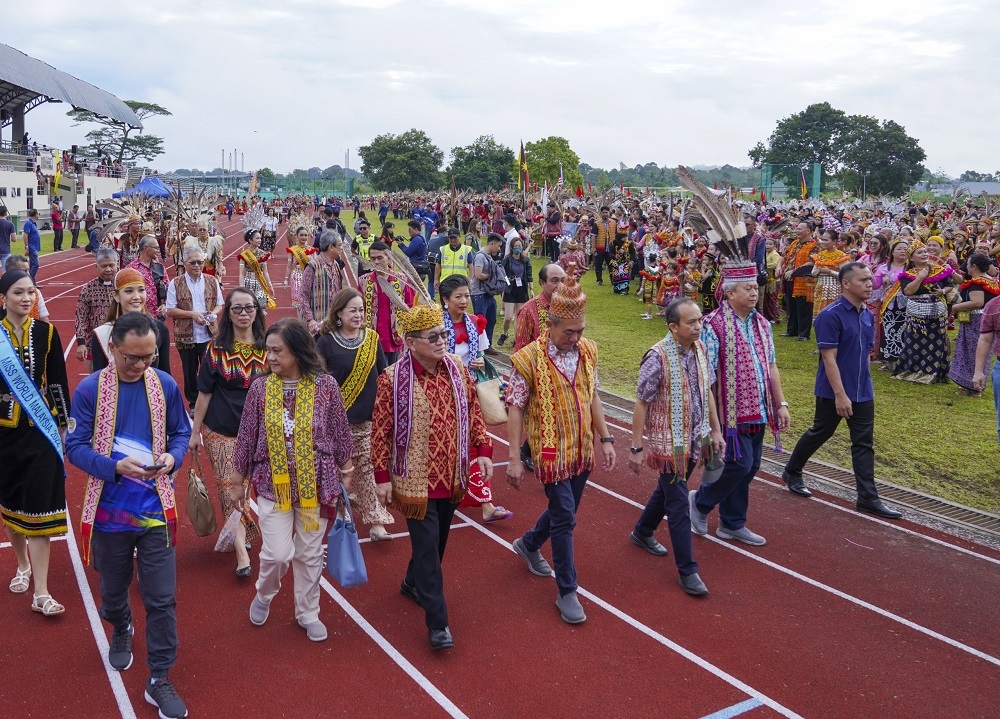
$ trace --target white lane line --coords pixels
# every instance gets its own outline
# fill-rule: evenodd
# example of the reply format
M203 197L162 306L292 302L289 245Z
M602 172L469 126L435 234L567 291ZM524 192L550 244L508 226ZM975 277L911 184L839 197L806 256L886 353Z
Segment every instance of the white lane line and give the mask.
M868 514L860 513L847 507L840 506L826 501L814 496L814 500L848 513L868 521L873 522L896 531L911 535L970 556L995 564L1000 565L1000 560L980 553L902 526L895 522L891 522ZM778 489L784 490L784 486L757 475L754 479L761 481ZM623 427L608 420L607 425L627 433L631 437L631 429Z
M88 582L86 577L81 555L75 539L72 519L68 518L68 530L67 539L71 561L92 632L113 693L123 719L136 719L136 714L119 672L113 669L107 661L109 643Z
M405 657L341 595L339 591L330 583L326 577L322 576L320 582L320 586L371 639L423 690L454 719L469 719L466 715L439 689ZM257 513L257 504L251 500L249 505L253 512ZM468 518L464 518L467 525L471 522Z
M705 534L704 538L728 549L831 594L896 622L990 663L1000 667L1000 659L905 618L833 587L806 576L796 571L756 555L730 543ZM589 479L588 485L642 511L644 505L599 484ZM505 440L491 433L490 436L509 446ZM944 542L945 546L960 549ZM918 533L918 537L929 539Z
M409 537L409 532L401 532L399 533L391 533L389 536L394 539L399 538ZM469 526L470 525L466 522L451 524L450 531ZM359 539L359 543L372 543L375 541L370 538ZM387 540L379 540L380 542Z
M730 685L736 688L782 715L791 719L803 719L800 715L735 677L722 669L685 648L606 601L582 587L578 587L578 593L607 611L620 620ZM474 528L513 553L513 548L511 544L485 527L473 524ZM461 512L455 514L467 521L472 521Z
M875 605L783 566L759 556L730 543L709 535L700 535L705 539L810 585L870 611L951 646L1000 667L1000 659L972 647ZM636 508L643 509L644 505L589 480L588 485Z

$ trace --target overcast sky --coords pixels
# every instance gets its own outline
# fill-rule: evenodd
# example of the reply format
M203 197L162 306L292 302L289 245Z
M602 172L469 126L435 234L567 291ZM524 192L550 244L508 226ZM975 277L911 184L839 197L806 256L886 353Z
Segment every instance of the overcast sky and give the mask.
M5 9L5 24L20 30L3 42L123 98L160 103L174 116L149 120L146 130L165 138L166 153L154 165L163 169L216 167L234 148L244 155L246 170L267 166L278 172L342 163L349 148L352 167L361 167L356 149L378 135L422 128L445 153L486 133L511 147L554 134L566 137L583 162L605 168L643 163L750 165L746 151L770 135L778 120L823 100L849 113L896 120L925 148L929 169L942 168L954 176L969 168L989 173L1000 169L1000 144L995 140L1000 101L996 77L1000 4L991 0L839 0L832 2L661 0L271 0L174 0L168 3L49 0L41 13L37 3L21 2ZM65 147L82 140L85 129L71 127L62 104L41 106L27 115L27 129L38 142Z

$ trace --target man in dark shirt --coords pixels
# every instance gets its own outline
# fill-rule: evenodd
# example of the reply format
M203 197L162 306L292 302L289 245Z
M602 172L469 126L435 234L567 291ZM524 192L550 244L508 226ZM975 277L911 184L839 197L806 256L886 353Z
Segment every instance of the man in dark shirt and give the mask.
M0 207L0 275L3 275L3 268L7 258L11 255L11 242L14 237L16 230L16 226L8 219L8 209L5 207Z
M808 460L834 433L842 418L846 419L850 431L852 463L857 485L857 510L896 520L902 516L901 512L884 505L879 498L874 479L874 391L870 372L869 353L875 342L874 316L866 304L872 293L872 273L865 263L853 262L843 266L838 276L842 289L842 297L821 311L814 321L817 342L821 357L815 385L816 405L813 426L800 438L781 476L793 494L805 497L812 495L803 482L802 470Z

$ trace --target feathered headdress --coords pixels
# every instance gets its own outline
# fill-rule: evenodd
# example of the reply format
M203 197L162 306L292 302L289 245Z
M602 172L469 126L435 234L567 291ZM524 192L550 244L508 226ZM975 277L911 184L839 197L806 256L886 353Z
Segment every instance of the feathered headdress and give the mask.
M249 210L242 217L242 226L245 236L247 232L260 230L264 224L265 211L263 202L258 201L252 204Z
M145 195L138 194L133 196L119 200L109 199L96 203L95 208L107 214L107 218L98 224L98 244L103 244L113 234L119 232L125 233L134 224L141 227L142 219L142 209L145 203Z
M399 312L400 324L404 333L417 332L441 325L444 321L442 309L433 300L418 273L407 257L400 252L390 250L387 254L389 261L389 271L383 270L372 264L359 261L361 269L370 269L376 276L376 280L379 286ZM396 290L388 279L390 275L414 292L415 304L411 308L404 299Z
M730 205L699 181L683 166L678 166L676 173L681 185L693 193L696 206L708 229L705 233L711 243L715 244L724 259L722 271L723 280L755 280L757 276L757 268L749 256L747 229L745 223L739 219Z

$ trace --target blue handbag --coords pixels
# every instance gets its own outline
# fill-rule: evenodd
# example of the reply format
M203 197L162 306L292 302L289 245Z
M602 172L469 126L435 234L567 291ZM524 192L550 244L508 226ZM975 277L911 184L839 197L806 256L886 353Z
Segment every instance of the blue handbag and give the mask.
M342 488L342 496L345 502L345 517L335 520L327 536L327 555L326 566L328 574L344 589L363 585L368 581L368 577L346 489Z

